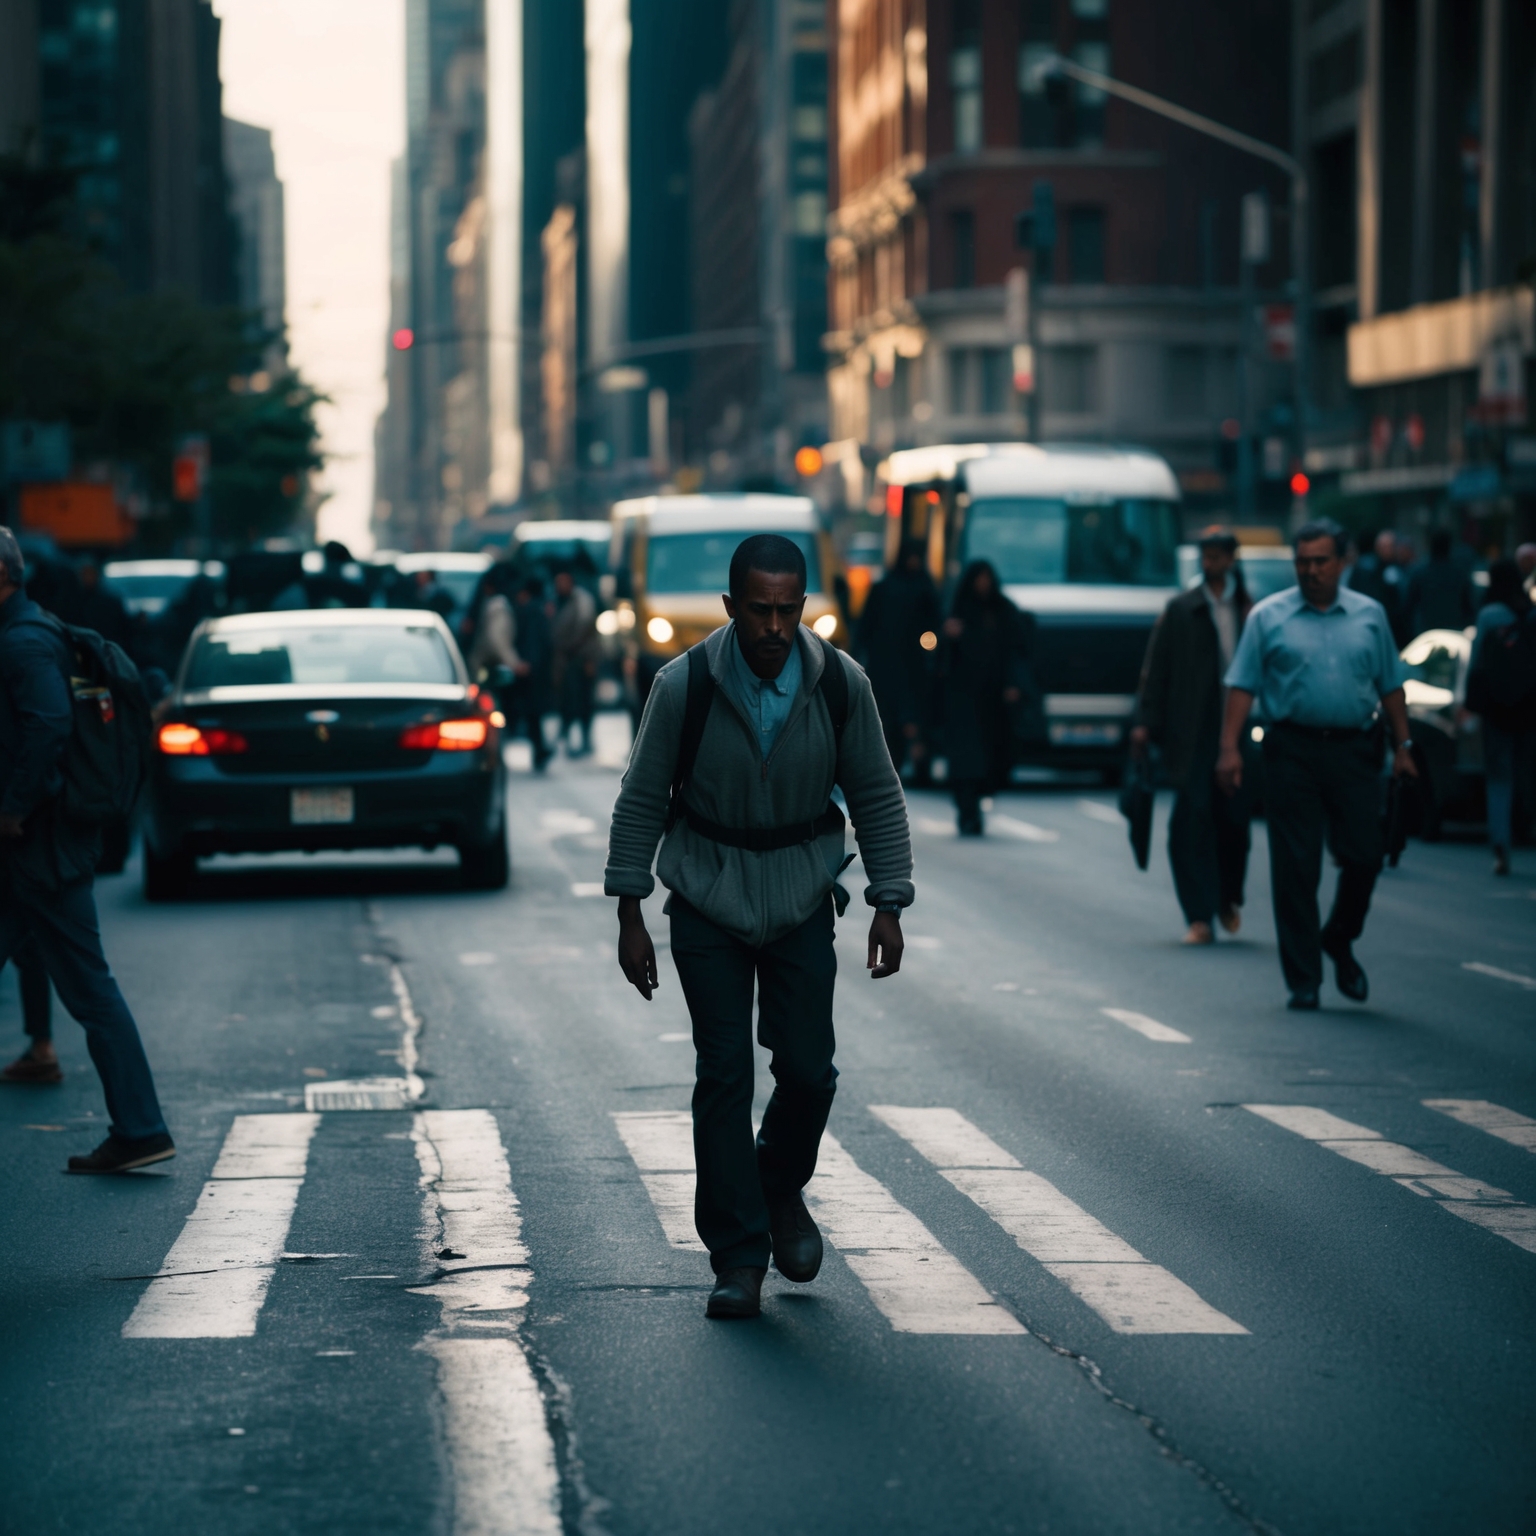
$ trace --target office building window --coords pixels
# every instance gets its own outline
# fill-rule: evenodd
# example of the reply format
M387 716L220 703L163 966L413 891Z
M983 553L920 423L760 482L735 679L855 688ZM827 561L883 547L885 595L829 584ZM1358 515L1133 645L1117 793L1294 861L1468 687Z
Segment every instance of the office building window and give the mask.
M1102 283L1105 279L1105 213L1101 207L1077 207L1069 210L1067 221L1069 280L1074 283Z
M804 191L796 194L793 201L793 228L796 235L812 238L824 238L826 233L827 199L825 192L815 191Z
M1044 354L1041 384L1044 409L1054 413L1076 415L1095 415L1099 408L1098 348L1091 346L1068 346L1047 349Z
M983 145L982 49L980 0L957 0L954 9L954 28L950 59L950 78L953 112L954 148L957 153L976 153Z
M1013 409L1011 354L1007 348L987 347L960 347L948 351L948 406L950 414L963 417L1006 415Z
M1206 412L1206 354L1204 348L1189 346L1171 346L1164 353L1164 410L1169 419L1182 420L1204 416Z
M1074 92L1075 141L1079 147L1097 147L1103 143L1106 95L1101 89L1076 82ZM1108 43L1099 41L1083 41L1074 46L1073 59L1082 67L1107 76L1110 72L1110 55Z
M957 289L967 289L976 286L976 250L974 213L970 210L956 210L949 215L953 253L953 277L952 286Z

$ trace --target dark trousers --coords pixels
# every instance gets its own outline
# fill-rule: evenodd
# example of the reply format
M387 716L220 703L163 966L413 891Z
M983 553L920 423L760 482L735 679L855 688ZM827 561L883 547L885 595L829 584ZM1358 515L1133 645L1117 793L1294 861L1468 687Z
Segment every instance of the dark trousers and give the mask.
M1273 899L1282 967L1290 991L1316 990L1322 982L1322 939L1352 944L1363 930L1374 884L1383 862L1381 819L1382 739L1375 730L1340 738L1315 737L1281 725L1270 730L1264 740L1266 816L1269 834ZM1318 898L1324 842L1341 868L1333 908L1325 928L1320 929Z
M0 963L14 956L30 935L65 1008L86 1030L88 1048L103 1085L111 1132L132 1140L166 1132L147 1058L135 1023L104 956L91 883L86 879L50 893L37 891L7 892L0 900Z
M505 690L499 703L506 722L505 731L509 739L515 736L520 726L524 728L530 742L535 768L542 768L552 754L545 737L543 723L547 708L549 690L532 679L522 678Z
M811 1178L835 1091L832 1003L836 970L832 897L795 930L758 949L730 936L674 893L670 905L672 951L692 1021L696 1058L696 1083L693 1098L694 1139L697 1174L695 1221L716 1273L735 1266L766 1267L770 1256L768 1202L797 1194ZM759 995L758 1040L770 1053L775 1086L754 1145L751 1120L754 1085L752 1014L754 981Z
M34 940L29 938L19 945L11 957L17 972L24 1031L34 1042L51 1040L51 984Z
M595 675L580 661L573 660L566 664L561 681L560 694L561 727L562 739L569 751L570 726L577 722L581 728L581 745L578 751L585 753L591 751L591 739L595 700Z
M1243 788L1229 797L1215 785L1215 750L1197 755L1175 797L1168 830L1168 851L1176 890L1186 923L1211 923L1219 912L1242 905L1250 844L1251 799Z

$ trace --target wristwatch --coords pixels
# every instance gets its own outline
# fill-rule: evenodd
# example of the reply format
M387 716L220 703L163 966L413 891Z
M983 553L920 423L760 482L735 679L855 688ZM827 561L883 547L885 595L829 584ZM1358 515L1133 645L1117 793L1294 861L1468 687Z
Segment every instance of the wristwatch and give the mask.
M896 915L899 919L902 909L900 903L888 902L878 904L875 909L877 913L886 913Z

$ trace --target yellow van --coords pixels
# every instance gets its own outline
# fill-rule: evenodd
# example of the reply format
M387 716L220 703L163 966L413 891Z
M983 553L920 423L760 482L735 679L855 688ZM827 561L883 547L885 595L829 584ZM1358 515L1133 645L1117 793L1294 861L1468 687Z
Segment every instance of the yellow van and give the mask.
M626 639L642 701L658 669L727 621L720 597L728 590L729 561L741 541L755 533L779 533L799 544L806 556L808 577L805 622L824 638L846 648L849 640L837 596L839 573L833 546L809 497L746 493L645 497L614 504L610 563L615 583L613 624Z

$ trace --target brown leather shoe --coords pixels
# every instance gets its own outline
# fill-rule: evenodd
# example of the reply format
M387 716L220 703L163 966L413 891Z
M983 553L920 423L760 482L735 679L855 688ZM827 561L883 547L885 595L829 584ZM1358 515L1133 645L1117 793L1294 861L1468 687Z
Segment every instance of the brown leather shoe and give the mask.
M28 1086L57 1085L63 1082L62 1070L57 1060L43 1061L33 1057L30 1050L0 1070L0 1082Z

